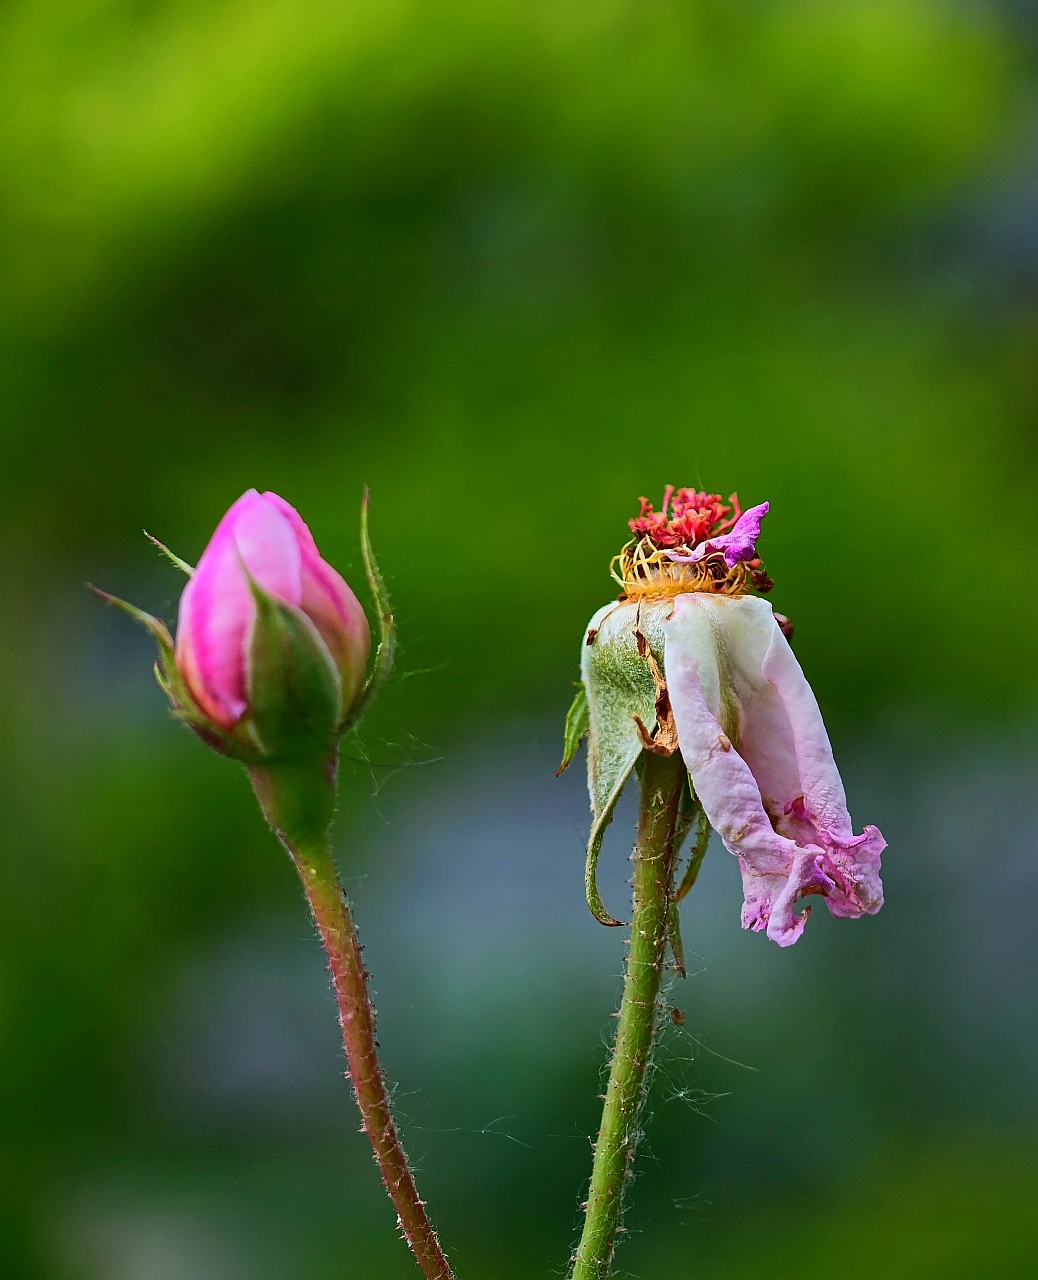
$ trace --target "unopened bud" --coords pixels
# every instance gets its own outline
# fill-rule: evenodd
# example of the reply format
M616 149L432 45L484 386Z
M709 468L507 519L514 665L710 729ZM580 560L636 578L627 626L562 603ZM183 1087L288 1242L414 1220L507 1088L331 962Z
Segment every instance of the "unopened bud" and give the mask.
M346 582L320 555L309 529L295 510L276 494L249 490L228 510L211 538L181 597L175 648L163 623L124 605L156 635L161 651L160 679L178 716L215 749L251 764L318 757L332 752L362 689L371 636L364 610Z

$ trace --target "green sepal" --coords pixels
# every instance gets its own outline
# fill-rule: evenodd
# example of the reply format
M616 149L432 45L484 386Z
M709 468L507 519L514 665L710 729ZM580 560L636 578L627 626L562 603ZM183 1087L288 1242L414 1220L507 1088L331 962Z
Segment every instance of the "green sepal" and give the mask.
M687 868L674 896L675 904L681 901L693 887L698 877L709 841L711 828L705 812L696 800L698 811L698 826L696 840L690 853Z
M342 715L342 679L327 647L312 621L299 609L270 595L250 576L250 586L256 607L249 654L248 717L265 760L272 762L300 760L327 756L336 744Z
M153 666L157 682L170 701L174 714L180 716L184 714L183 702L186 698L189 706L193 706L176 666L174 642L167 626L163 621L125 601L89 584L88 589L101 600L118 608L146 628L156 641L159 651L159 661Z
M144 530L144 536L156 547L179 569L188 577L194 577L195 568L178 556L159 540Z
M555 777L559 776L569 767L589 729L589 716L587 694L583 682L577 682L577 692L566 716L564 735L564 756Z
M173 639L165 623L135 606L96 587L89 586L89 590L101 600L120 609L147 629L156 641L159 649L159 660L154 667L156 681L168 699L173 717L189 727L219 752L242 760L259 760L263 754L257 749L253 750L214 723L198 708L177 666Z
M635 717L639 717L650 733L656 726L656 688L649 665L639 647L639 632L662 668L664 641L663 626L672 607L669 603L651 605L617 604L597 615L582 647L582 677L588 700L589 726L588 776L593 818L587 850L585 884L588 906L599 923L613 928L624 924L605 909L597 885L597 865L605 832L612 819L617 802L643 750Z
M174 695L170 684L166 676L164 667L161 662L156 662L153 667L153 672L157 683L164 694L171 703L174 701Z
M680 800L673 852L676 865L683 844L693 827L697 827L696 841L690 853L688 866L681 882L672 893L668 911L668 937L674 960L675 969L683 979L687 976L681 932L679 904L693 886L698 876L709 839L710 827L705 814L693 788L690 775L686 774L685 783Z
M370 672L361 692L347 712L339 733L348 733L358 725L371 702L388 680L393 668L396 652L396 629L390 598L371 544L368 518L370 491L365 487L361 509L360 532L362 557L368 582L378 615L379 638Z
M673 853L676 860L695 821L699 810L699 804L693 788L690 775L686 774L685 783L679 803L679 808L675 832Z
M685 978L687 974L680 925L680 912L677 900L672 900L669 905L668 912L668 938L674 961L674 966L680 977Z
M170 666L175 664L173 639L166 624L161 620L129 603L88 583L88 590L102 601L120 609L143 626L152 634L158 645L163 666L167 671Z
M612 819L612 806L602 822L593 829L587 850L585 870L585 889L588 906L595 919L601 924L607 927L621 927L626 923L614 917L606 910L597 885L597 866L606 827Z

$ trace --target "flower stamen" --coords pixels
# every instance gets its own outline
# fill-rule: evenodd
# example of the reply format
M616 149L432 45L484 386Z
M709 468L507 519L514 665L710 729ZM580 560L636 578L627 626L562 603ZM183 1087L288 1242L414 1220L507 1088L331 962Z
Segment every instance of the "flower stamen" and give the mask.
M744 517L736 492L725 502L720 495L666 485L660 511L642 496L640 514L628 523L635 536L611 562L610 573L622 588L621 600L671 597L694 592L741 596L755 590L765 594L773 585L759 558L751 553L755 529L743 554L752 557L733 561L733 553L726 547L744 531L742 525L732 537L726 537ZM766 511L766 506L747 514L743 526L760 511Z

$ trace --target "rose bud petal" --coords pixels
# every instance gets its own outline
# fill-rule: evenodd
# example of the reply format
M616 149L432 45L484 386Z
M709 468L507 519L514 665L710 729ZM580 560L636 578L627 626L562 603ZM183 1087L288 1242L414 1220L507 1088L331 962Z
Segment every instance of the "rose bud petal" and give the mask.
M301 557L295 532L282 514L252 489L235 502L221 520L180 599L176 640L177 664L198 706L218 725L229 730L243 717L248 705L248 673L246 643L257 611L248 576L276 598L298 607L301 600Z
M301 608L314 623L329 649L342 677L344 706L349 709L362 683L370 647L370 630L363 607L341 575L321 557L311 532L296 510L278 495L268 491L262 497L278 509L289 522L296 537L301 559Z
M262 702L266 725L285 725L285 708L298 704L297 718L324 726L319 735L324 742L331 707L329 689L334 686L335 717L340 720L361 687L369 644L368 625L361 606L342 578L320 557L310 531L294 509L276 495L248 491L229 509L217 528L181 598L175 662L197 707L222 731L248 729ZM261 733L258 747L266 752L277 749ZM321 675L322 663L331 670L331 683Z

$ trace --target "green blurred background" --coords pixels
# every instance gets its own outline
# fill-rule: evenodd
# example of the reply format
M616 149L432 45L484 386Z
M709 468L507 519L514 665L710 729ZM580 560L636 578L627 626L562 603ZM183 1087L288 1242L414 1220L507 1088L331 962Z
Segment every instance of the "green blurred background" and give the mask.
M333 1007L290 866L262 825L243 775L169 722L151 677L149 641L82 590L88 579L173 619L180 582L140 533L145 527L193 561L225 507L248 486L277 489L306 515L326 556L357 581L361 486L372 485L374 537L397 604L404 653L396 679L346 754L337 849L375 973L383 1048L410 1146L461 1280L561 1276L576 1231L623 940L592 922L581 899L586 804L580 767L553 779L583 624L614 591L606 571L640 495L690 483L772 504L761 548L834 738L857 823L876 822L888 837L885 911L857 924L816 917L789 952L738 930L738 868L716 847L685 913L693 975L669 994L688 1014L661 1047L621 1273L670 1280L1013 1280L1038 1274L1038 1112L1034 1084L1038 887L1035 530L1038 309L1037 12L1034 5L898 0L498 0L34 0L10 0L0 16L0 291L3 855L0 936L0 1273L11 1280L399 1280L413 1275L343 1084ZM631 810L615 822L603 861L610 903L622 904Z

